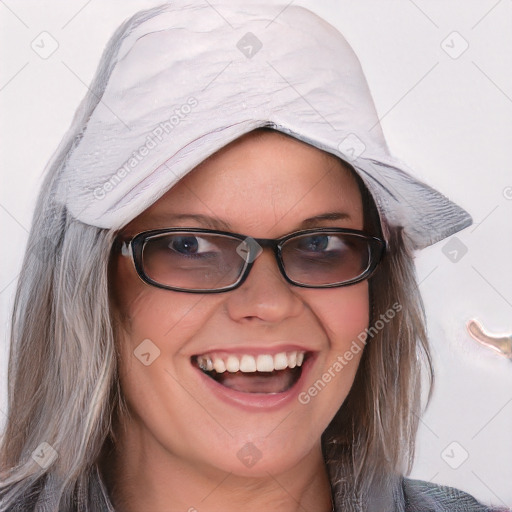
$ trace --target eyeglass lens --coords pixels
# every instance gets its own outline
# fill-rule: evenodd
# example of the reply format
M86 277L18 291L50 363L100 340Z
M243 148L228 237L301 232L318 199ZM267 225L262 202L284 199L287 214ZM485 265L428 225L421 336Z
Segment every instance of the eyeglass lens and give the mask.
M229 286L237 282L246 267L246 262L240 250L243 241L237 238L219 234L178 232L155 235L146 239L142 253L142 264L144 272L151 280L165 286L187 289L215 289ZM319 232L300 235L289 239L282 244L281 251L282 263L289 280L306 285L326 285L350 281L362 275L368 268L371 262L371 245L369 240L357 235Z

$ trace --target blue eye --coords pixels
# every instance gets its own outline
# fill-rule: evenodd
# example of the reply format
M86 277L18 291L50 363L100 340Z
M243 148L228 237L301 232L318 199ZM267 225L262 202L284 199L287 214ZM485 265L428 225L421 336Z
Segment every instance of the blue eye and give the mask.
M302 238L298 246L299 250L317 253L342 250L345 246L345 244L341 238L337 236L318 234L320 235L314 235Z
M199 247L199 243L197 237L189 236L180 236L172 238L168 245L169 248L174 250L177 252L185 254L193 254L198 252Z
M185 236L182 235L172 236L168 243L167 247L177 253L189 256L195 255L200 256L204 255L208 253L218 252L219 248L210 241L205 238L201 237L187 235Z
M329 237L324 235L314 235L316 236L311 236L303 240L302 249L316 252L318 251L322 251L326 249L328 245L328 241Z

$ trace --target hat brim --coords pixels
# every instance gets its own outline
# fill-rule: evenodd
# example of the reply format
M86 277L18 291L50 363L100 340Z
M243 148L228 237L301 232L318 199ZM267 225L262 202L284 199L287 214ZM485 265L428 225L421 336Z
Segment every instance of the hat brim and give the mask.
M208 6L196 6L166 6L137 15L109 43L88 100L82 110L84 124L67 148L57 195L77 220L102 228L119 230L156 201L176 183L204 160L235 139L257 128L268 126L336 156L350 164L366 185L375 200L383 226L401 226L414 249L424 248L470 225L472 220L468 213L437 191L416 179L405 165L389 155L370 92L357 57L339 31L305 8L291 6L269 25L266 19L245 20L229 28L220 18L202 17L200 11ZM229 4L234 13L241 6Z

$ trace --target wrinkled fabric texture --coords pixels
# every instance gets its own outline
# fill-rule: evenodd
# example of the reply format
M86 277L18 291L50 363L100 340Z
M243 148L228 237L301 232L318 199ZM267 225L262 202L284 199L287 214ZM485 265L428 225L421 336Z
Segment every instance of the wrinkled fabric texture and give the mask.
M178 1L137 14L109 43L82 117L85 126L72 139L66 161L61 172L58 198L79 221L102 228L119 229L145 210L202 161L233 140L259 127L270 127L337 156L351 165L364 181L377 204L386 238L386 225L402 226L413 248L422 249L472 224L470 215L438 192L415 178L405 165L389 154L369 88L357 57L345 39L332 25L303 7L256 0L248 1L221 0L215 4L215 13L207 1Z
M486 506L480 503L470 495L457 489L445 486L438 485L423 481L407 479L404 479L403 483L404 497L404 511L408 512L506 512L512 510L507 508L498 508Z

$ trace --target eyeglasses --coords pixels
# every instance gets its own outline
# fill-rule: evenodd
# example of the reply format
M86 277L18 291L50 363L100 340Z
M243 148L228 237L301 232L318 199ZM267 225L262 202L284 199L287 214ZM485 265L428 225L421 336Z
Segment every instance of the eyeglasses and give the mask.
M366 279L372 275L384 255L386 244L381 239L356 230L335 228L312 229L294 232L278 239L255 239L244 235L216 230L189 228L169 228L142 232L129 239L120 239L123 256L131 256L137 273L144 282L162 289L194 293L218 293L235 289L245 281L256 259L266 247L272 249L281 273L288 283L304 288L329 288L351 285Z

